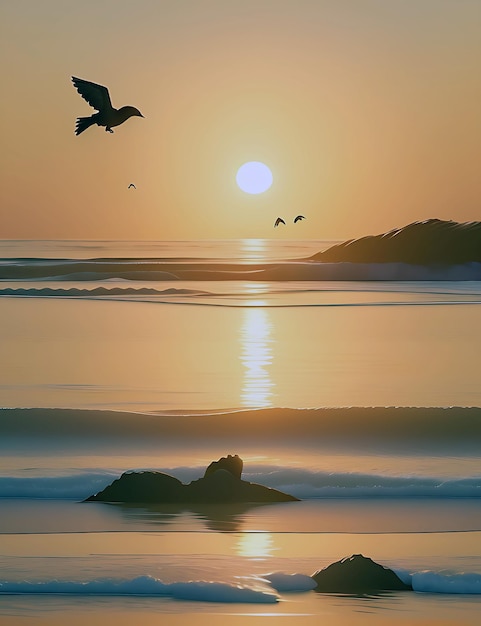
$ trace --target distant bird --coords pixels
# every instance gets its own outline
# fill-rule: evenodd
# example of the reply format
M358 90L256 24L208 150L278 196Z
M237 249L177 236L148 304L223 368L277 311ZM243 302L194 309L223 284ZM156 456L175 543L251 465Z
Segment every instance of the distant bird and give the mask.
M137 116L144 117L137 108L130 106L125 106L118 109L113 108L108 89L105 87L76 77L72 77L72 81L79 94L86 100L88 104L99 112L87 117L79 117L76 121L76 125L75 134L78 135L93 125L105 126L106 131L113 133L112 127L120 125L132 116Z
M282 218L278 217L275 222L274 227L277 227L280 223L281 225L281 223L285 225L285 221Z
M136 189L136 188L135 184L131 183L130 183L128 187L129 190L131 188Z
M294 223L295 223L304 219L306 219L303 215L299 215L294 218Z

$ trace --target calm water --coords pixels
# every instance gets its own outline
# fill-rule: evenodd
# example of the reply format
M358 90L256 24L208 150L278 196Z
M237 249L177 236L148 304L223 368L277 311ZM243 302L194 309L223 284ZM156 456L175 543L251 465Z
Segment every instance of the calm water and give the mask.
M315 280L316 267L305 260L330 243L251 240L212 242L0 242L0 508L1 620L7 624L49 624L74 623L157 624L160 612L177 625L205 618L207 623L264 624L270 614L290 624L317 623L321 615L335 624L384 623L394 615L402 623L475 624L480 607L481 577L480 422L481 408L480 325L481 283L469 281ZM244 458L244 479L282 489L300 497L303 502L256 508L173 510L78 504L128 469L154 468L169 472L185 482L198 478L211 460L235 452ZM416 581L419 593L371 599L326 597L302 590L278 591L271 582L253 578L273 571L306 575L353 552L363 552ZM365 279L379 271L372 267L363 269ZM175 584L193 581L182 594ZM89 593L88 608L81 599Z

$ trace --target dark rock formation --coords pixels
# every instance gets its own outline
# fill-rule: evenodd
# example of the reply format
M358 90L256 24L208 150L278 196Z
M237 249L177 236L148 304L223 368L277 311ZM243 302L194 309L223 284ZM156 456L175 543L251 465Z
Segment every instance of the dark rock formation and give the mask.
M179 480L169 475L160 472L152 471L141 471L139 472L126 472L122 474L120 478L115 480L103 490L97 494L91 496L85 501L124 502L151 503L161 502L177 503L182 501L179 497L182 491L183 485Z
M383 234L367 236L357 239L343 242L313 256L310 260L325 262L383 263L398 262L419 265L455 265L481 261L481 222L471 222L461 223L436 219L431 219L421 222L416 222Z
M223 457L217 461L212 461L207 468L204 474L204 478L205 478L216 471L221 469L229 471L233 476L240 480L243 468L243 462L238 455L228 455L227 457Z
M84 501L92 501L134 503L196 504L203 503L221 504L230 503L259 503L297 501L295 497L277 490L242 480L241 476L243 461L237 456L230 455L210 464L205 472L204 477L185 485L175 478L164 473L152 471L132 472L125 473L99 493L90 496Z
M314 591L332 593L361 594L385 591L412 590L411 586L404 583L392 570L374 562L372 559L365 557L361 554L355 554L332 564L312 575L318 587Z

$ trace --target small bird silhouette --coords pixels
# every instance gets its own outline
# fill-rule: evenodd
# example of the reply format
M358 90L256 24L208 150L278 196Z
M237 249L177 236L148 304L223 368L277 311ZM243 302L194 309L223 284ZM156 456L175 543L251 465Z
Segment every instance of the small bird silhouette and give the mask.
M294 218L294 223L295 223L304 219L306 219L303 215L299 215Z
M135 184L131 183L130 183L128 187L129 190L131 188L136 189L136 188Z
M285 225L285 221L282 218L278 217L275 222L274 227L277 227L280 223L281 225L281 223Z
M78 135L93 125L105 126L106 131L113 133L112 127L120 125L132 116L137 116L144 117L137 108L130 106L126 106L116 109L112 106L108 88L76 77L72 77L72 81L79 94L86 100L88 104L99 112L87 117L79 117L76 121L76 125L75 134Z

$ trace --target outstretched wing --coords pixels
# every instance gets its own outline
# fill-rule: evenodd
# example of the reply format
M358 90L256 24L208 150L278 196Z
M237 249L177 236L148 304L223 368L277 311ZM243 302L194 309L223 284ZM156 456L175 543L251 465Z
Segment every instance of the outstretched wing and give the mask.
M294 222L295 224L297 221L301 221L302 219L306 219L303 215L299 215L295 217Z
M277 227L280 223L281 225L281 223L285 225L285 221L282 218L278 217L275 222L274 226Z
M108 90L105 86L102 86L76 77L72 77L72 81L79 94L86 100L88 104L98 111L101 112L112 109L112 106Z

